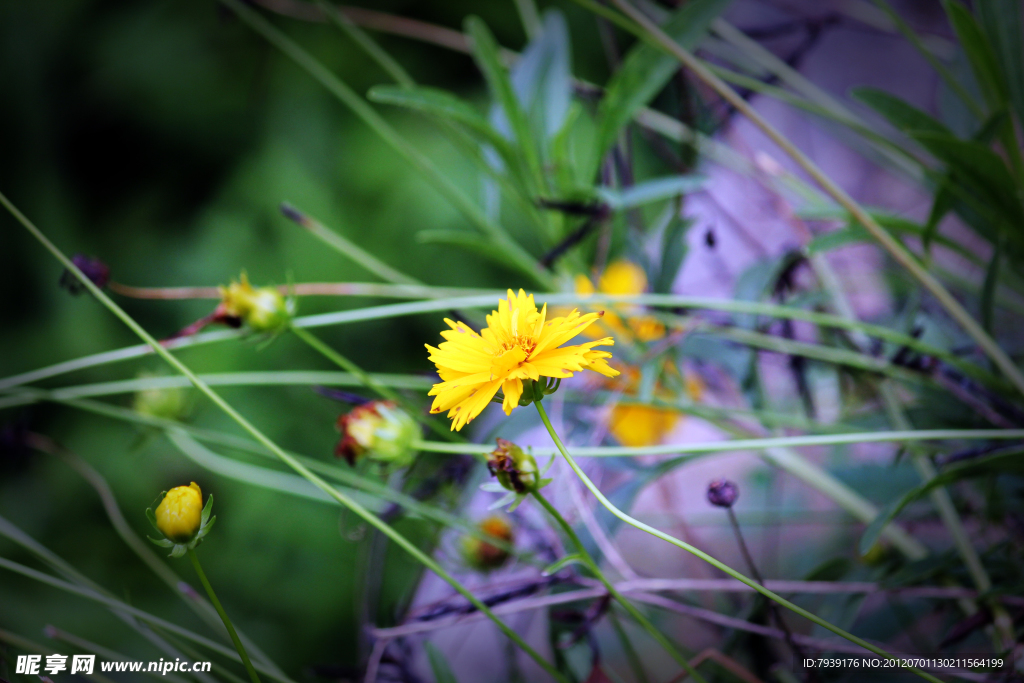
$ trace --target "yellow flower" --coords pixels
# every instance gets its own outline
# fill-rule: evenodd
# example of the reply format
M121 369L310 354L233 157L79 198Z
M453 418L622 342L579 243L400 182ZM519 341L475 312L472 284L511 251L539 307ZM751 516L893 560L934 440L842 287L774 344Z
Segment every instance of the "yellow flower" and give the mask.
M232 281L228 287L221 287L222 302L220 307L225 315L242 320L253 330L259 332L272 332L280 330L286 326L292 315L285 297L275 288L271 287L254 288L248 281L247 274L243 271L238 282Z
M167 538L178 543L184 543L191 539L200 529L203 504L201 489L194 481L188 486L179 486L168 491L156 510L155 514L157 527Z
M626 260L617 260L608 265L598 280L597 289L600 293L614 295L635 295L645 293L648 284L645 272L638 265ZM636 307L625 305L618 305L613 308L627 317L625 326L616 311L609 311L599 327L607 326L613 333L622 334L629 332L639 340L644 342L662 338L665 333L664 325L651 315L636 315ZM583 275L577 275L574 282L576 293L585 295L595 293L595 288L590 279Z
M594 350L596 346L615 344L611 337L567 347L560 346L579 334L599 318L601 313L580 314L575 309L568 315L547 320L547 304L538 312L532 295L508 290L506 299L500 300L498 310L487 316L487 326L478 334L465 323L444 319L451 329L440 333L446 340L436 348L426 344L442 382L434 385L429 394L436 397L431 408L432 414L448 410L448 417L453 419L452 430L458 430L480 414L500 388L504 393L503 410L509 415L524 393L523 380L538 380L542 377L565 378L580 370L591 369L610 378L620 374L606 363L611 353Z
M612 409L609 421L609 430L619 443L628 447L638 447L659 444L674 429L681 419L680 413L674 410L652 406L632 404L618 404ZM684 378L685 391L692 401L699 401L703 394L704 386L698 375L689 371ZM625 395L635 395L639 382L639 375L634 369L627 369L627 375L631 379Z

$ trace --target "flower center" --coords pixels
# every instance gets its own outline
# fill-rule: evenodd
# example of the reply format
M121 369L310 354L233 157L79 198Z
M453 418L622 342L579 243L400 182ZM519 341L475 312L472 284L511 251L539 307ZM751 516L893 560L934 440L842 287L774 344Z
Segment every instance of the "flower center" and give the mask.
M523 361L527 358L528 352L519 345L518 339L516 345L512 346L494 357L491 366L491 372L494 377L506 375L514 369L518 368Z

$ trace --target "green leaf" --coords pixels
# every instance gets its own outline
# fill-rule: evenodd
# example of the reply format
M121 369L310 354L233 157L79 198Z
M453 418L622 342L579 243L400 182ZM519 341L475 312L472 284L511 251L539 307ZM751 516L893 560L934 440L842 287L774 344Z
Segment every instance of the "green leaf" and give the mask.
M542 29L535 39L528 44L511 70L510 78L513 90L526 114L535 139L549 142L565 125L570 108L573 91L570 51L571 44L565 19L562 13L554 8L545 12Z
M926 251L929 251L938 229L938 225L944 216L955 207L954 198L949 189L950 180L947 174L937 186L936 191L922 237L923 245Z
M693 223L692 220L680 217L675 211L672 219L665 228L662 237L660 249L662 256L657 279L654 284L654 292L661 293L671 293L674 282L685 259L688 249L686 238L687 231Z
M991 335L994 318L995 295L1001 259L1003 254L1002 243L996 245L987 268L983 284L980 303L981 315L981 321L984 329Z
M566 567L575 564L583 564L584 562L583 558L579 553L575 553L564 556L541 570L541 575L546 577L554 574Z
M897 97L875 88L863 87L851 90L852 96L872 108L886 119L889 123L902 132L914 131L931 132L953 136L952 132L943 124L928 114Z
M436 683L457 683L457 680L449 665L447 660L441 651L428 639L425 643L425 649L434 677Z
M445 244L459 247L474 252L499 264L507 265L507 256L504 248L485 236L466 231L446 230L421 230L416 235L417 241L423 244Z
M164 538L160 539L156 539L147 536L148 540L160 547L168 548L174 546L174 542L170 541L171 540Z
M903 502L903 498L891 502L883 508L865 530L860 540L858 549L861 556L867 555L871 550L878 540L885 528L905 505L911 501Z
M473 106L450 93L440 89L425 87L400 87L388 85L379 85L370 89L367 96L371 101L403 107L428 114L443 120L455 122L462 125L481 141L492 146L507 163L515 158L515 154L507 139L495 130L490 124Z
M642 182L621 190L604 187L597 188L597 194L612 210L619 211L636 208L651 203L668 199L698 190L706 184L707 178L701 175L681 175L658 178Z
M640 42L632 48L607 85L605 94L598 108L595 146L598 160L602 158L637 111L651 101L664 87L674 73L680 68L675 58L648 44ZM689 0L660 27L685 49L693 49L705 35L710 24L729 4L731 0Z
M1007 87L1009 98L1020 122L1024 125L1024 20L1021 0L976 0L975 6L979 24L986 35L1003 80Z
M968 478L1013 472L1019 474L1024 467L1024 461L1021 457L1024 452L1024 446L1017 446L986 456L980 457L950 466L924 484L908 492L885 507L866 529L860 541L859 548L861 555L865 555L877 541L882 531L905 507L926 495L935 489Z
M955 174L954 179L969 185L973 192L1000 211L1008 223L1020 225L1024 223L1024 213L1017 195L1015 182L1002 158L985 145L974 141L960 140L949 135L920 132L910 134L935 156L945 163L948 169Z
M470 38L471 46L475 60L489 86L492 96L502 110L503 116L499 118L495 126L501 133L503 127L508 126L511 139L515 140L517 150L522 154L528 168L539 183L542 177L540 162L537 153L537 146L532 134L526 114L517 98L507 71L501 62L497 43L486 25L480 18L472 16L465 21L465 29Z
M211 493L208 497L201 514L201 522L200 527L205 526L208 522L212 510L213 500L213 496Z
M991 110L999 109L1007 100L1007 95L999 66L991 46L974 17L964 5L956 0L943 0L943 5L949 19L970 62L973 73Z

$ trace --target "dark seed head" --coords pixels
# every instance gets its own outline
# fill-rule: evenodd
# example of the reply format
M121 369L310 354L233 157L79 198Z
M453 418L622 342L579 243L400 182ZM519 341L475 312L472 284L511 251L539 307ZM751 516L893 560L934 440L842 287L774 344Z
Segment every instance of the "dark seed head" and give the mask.
M105 287L110 278L110 269L104 262L81 254L75 254L71 260L74 265L99 288ZM60 286L76 296L86 288L71 271L65 270L62 274L59 282Z
M708 500L712 505L729 508L734 504L738 496L738 488L735 483L724 479L719 479L711 482L708 487L707 492L707 496Z

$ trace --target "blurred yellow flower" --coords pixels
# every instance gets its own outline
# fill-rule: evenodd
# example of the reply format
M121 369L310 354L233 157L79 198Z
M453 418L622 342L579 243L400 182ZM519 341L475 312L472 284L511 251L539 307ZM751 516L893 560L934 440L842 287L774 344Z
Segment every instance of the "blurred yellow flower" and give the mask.
M634 306L617 304L608 311L604 319L589 333L595 336L606 329L616 334L630 334L637 339L644 342L656 340L664 336L665 326L651 315L638 314L639 308ZM645 293L648 283L644 270L636 264L627 260L617 260L608 265L597 281L597 292L612 295L635 295ZM586 295L595 293L594 285L589 278L582 274L576 276L574 283L576 293ZM624 324L619 313L627 318Z
M156 509L155 514L157 527L167 538L178 543L184 543L191 539L200 529L203 505L201 489L194 481L188 486L179 486L168 491Z
M507 550L494 545L482 539L472 536L465 536L462 549L464 558L471 567L481 571L490 571L498 568L505 564L511 554ZM479 530L485 534L510 544L514 542L514 533L511 524L505 517L498 515L492 515L481 521L478 525Z
M432 414L447 410L453 429L457 431L481 413L500 388L504 392L503 408L509 415L524 393L523 380L538 380L542 377L557 378L571 377L574 372L590 369L610 378L620 374L608 365L609 352L594 350L595 346L614 345L614 339L607 337L579 345L564 347L559 346L577 336L602 316L601 312L581 315L575 309L566 316L547 319L547 304L538 313L532 296L520 289L518 295L508 289L507 298L499 301L499 308L486 317L487 326L478 334L465 323L444 319L451 329L440 333L446 340L436 348L426 344L442 382L435 384L428 394L436 397L431 408Z
M619 443L628 447L641 447L661 443L680 421L682 417L678 411L653 406L632 404L618 404L613 407L609 420L609 430ZM684 380L685 390L691 400L699 401L703 395L704 384L695 373L687 373ZM631 368L626 371L630 379L626 395L635 395L640 380L637 371Z

